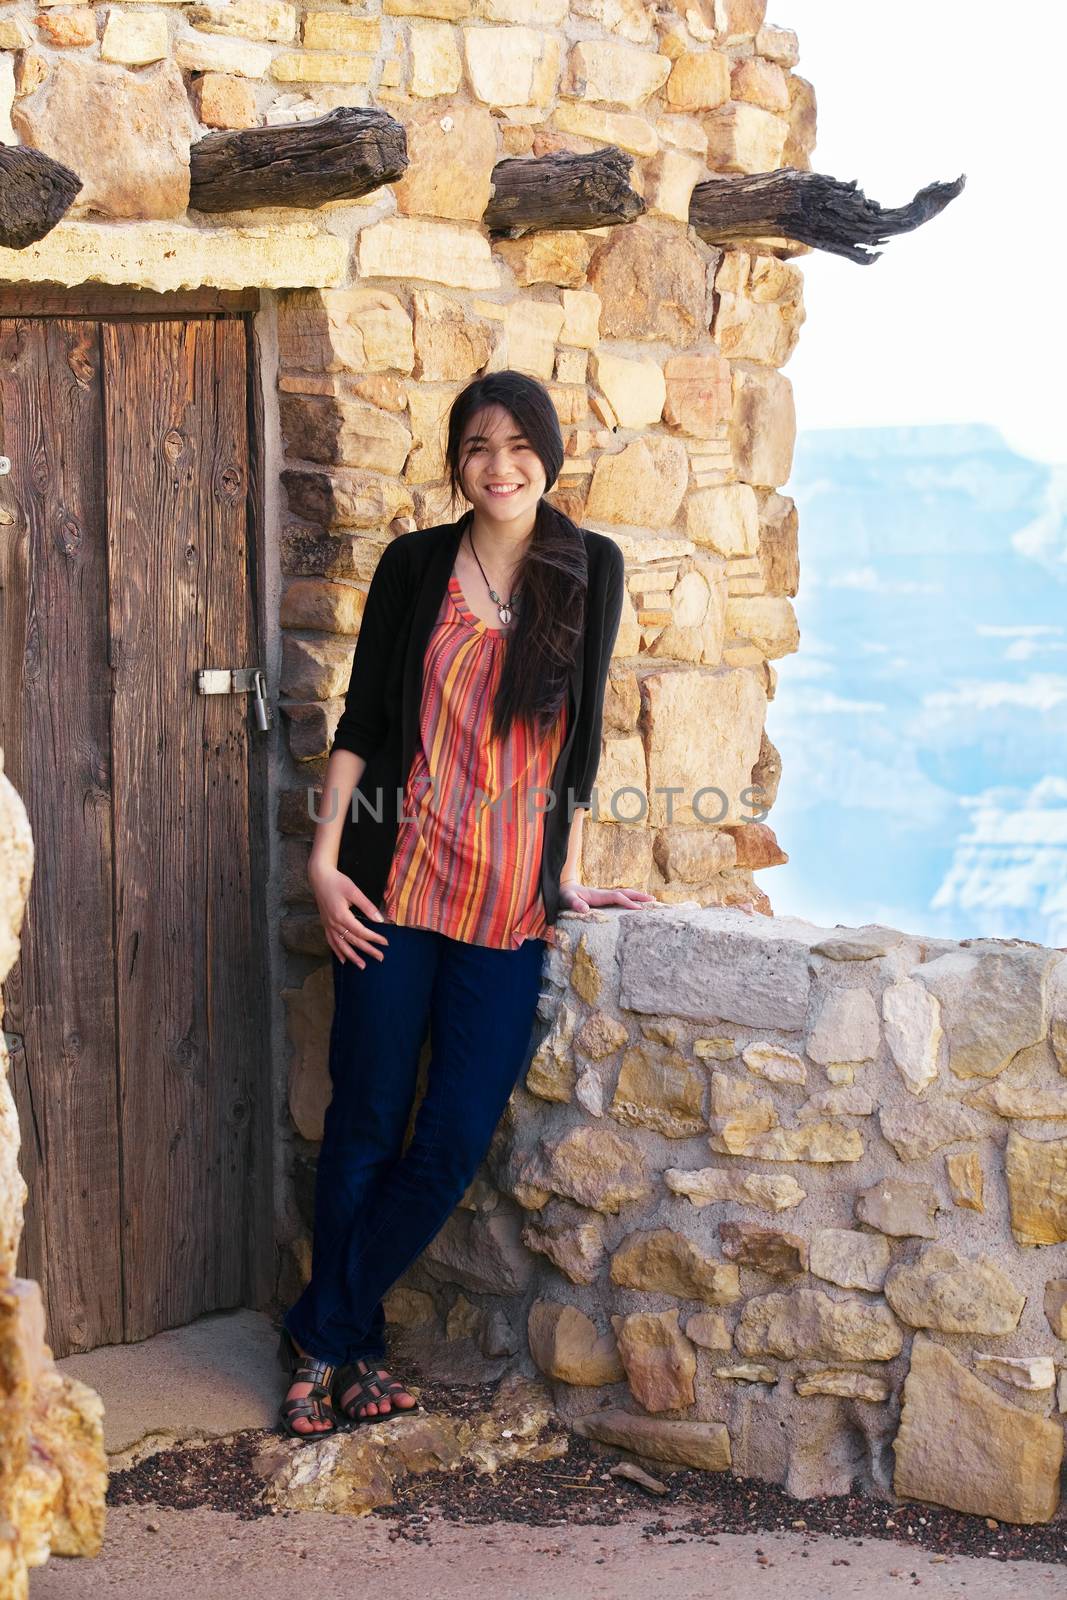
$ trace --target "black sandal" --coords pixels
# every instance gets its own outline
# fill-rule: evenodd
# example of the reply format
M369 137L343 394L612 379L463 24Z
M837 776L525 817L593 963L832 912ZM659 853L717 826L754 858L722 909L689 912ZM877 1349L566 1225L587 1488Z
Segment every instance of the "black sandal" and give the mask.
M279 1362L288 1369L290 1384L307 1382L313 1386L307 1394L282 1400L279 1416L283 1430L293 1437L304 1440L325 1438L338 1429L338 1421L332 1402L332 1390L336 1369L335 1364L300 1354L287 1328L282 1327L278 1350ZM300 1418L311 1421L329 1421L330 1427L299 1430L292 1426L293 1421Z
M404 1384L390 1375L382 1361L376 1374L363 1357L356 1362L347 1363L338 1368L334 1381L334 1391L339 1409L348 1420L358 1424L382 1422L399 1415L406 1415L421 1408L417 1399ZM376 1404L396 1393L410 1394L414 1404L401 1407L391 1400L389 1411L360 1414L358 1407ZM347 1406L342 1402L341 1396L355 1382L357 1393Z

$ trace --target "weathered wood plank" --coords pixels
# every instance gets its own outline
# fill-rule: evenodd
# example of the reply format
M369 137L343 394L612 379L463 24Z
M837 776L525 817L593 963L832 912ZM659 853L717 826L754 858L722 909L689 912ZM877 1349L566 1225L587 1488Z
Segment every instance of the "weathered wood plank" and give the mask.
M201 211L218 212L266 206L314 207L328 201L361 196L401 176L408 163L404 125L376 107L340 107L318 118L298 123L211 133L196 143L191 150L190 206Z
M97 284L84 284L70 288L40 283L0 284L0 316L54 317L71 318L132 317L143 319L150 316L179 320L190 315L231 314L258 310L259 290L224 290L209 288L158 293L138 288Z
M13 249L22 249L47 235L68 211L83 186L82 180L68 168L39 150L26 147L0 145L0 246Z
M0 657L10 693L0 697L0 736L7 774L26 805L34 841L35 859L20 955L4 986L4 1028L13 1037L12 1078L22 1137L20 1165L30 1190L18 1270L43 1285L49 1341L57 1357L123 1339L119 1242L120 1184L116 1097L114 954L112 940L112 804L103 441L99 330L91 321L0 321L0 408L3 450L12 460L11 474L0 480Z
M854 180L841 181L819 173L788 167L751 175L722 175L696 185L692 194L688 221L708 243L725 244L772 234L793 239L861 264L870 264L882 254L870 246L922 225L946 207L964 188L965 174L951 182L934 182L920 190L906 206L884 209L878 202L869 200Z
M643 199L629 184L633 157L612 145L586 154L561 153L532 158L517 157L497 163L492 172L493 193L482 219L492 233L517 238L530 232L554 229L578 229L628 223L644 213L646 207Z
M106 414L109 440L108 515L111 568L124 579L112 592L111 635L116 684L113 724L117 831L116 938L120 974L119 1071L124 1183L123 1245L127 1340L243 1300L248 1226L246 1187L252 1084L262 1093L265 1042L243 983L245 963L260 958L249 927L248 706L245 696L197 696L194 675L199 666L248 665L246 373L241 325L192 318L184 323L109 323L104 328Z

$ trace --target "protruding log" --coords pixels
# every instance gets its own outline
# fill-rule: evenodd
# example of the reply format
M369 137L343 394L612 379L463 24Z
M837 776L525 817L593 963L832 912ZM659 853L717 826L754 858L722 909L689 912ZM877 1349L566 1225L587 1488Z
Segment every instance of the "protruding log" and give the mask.
M796 240L863 264L871 264L882 253L869 247L920 226L941 211L965 186L965 174L952 182L933 183L920 190L906 207L886 208L867 198L854 180L840 181L823 174L788 167L751 175L723 175L696 185L692 194L688 220L708 243L725 244L738 239L774 235Z
M66 214L83 185L81 179L70 169L35 148L0 146L0 246L19 250L45 236Z
M192 147L190 205L197 210L216 212L267 206L311 207L329 201L360 196L400 177L409 163L404 125L378 108L340 107L316 119L290 124L211 133Z
M492 171L493 195L482 219L493 234L516 238L531 232L554 229L578 229L631 222L646 210L644 199L628 183L633 158L616 147L607 146L588 154L557 154L536 158L513 158L498 163Z

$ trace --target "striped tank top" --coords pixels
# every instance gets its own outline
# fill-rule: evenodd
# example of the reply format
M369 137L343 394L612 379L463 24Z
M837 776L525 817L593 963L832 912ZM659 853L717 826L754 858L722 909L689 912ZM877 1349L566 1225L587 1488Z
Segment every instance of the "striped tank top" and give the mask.
M545 809L551 775L566 736L567 702L546 738L538 739L529 720L516 720L504 741L489 735L491 709L503 666L506 629L491 629L469 609L455 573L450 578L424 657L419 742L405 785L403 811L383 899L386 916L396 924L428 928L465 942L497 948L518 948L526 938L538 937L555 944L554 930L546 921L540 882Z

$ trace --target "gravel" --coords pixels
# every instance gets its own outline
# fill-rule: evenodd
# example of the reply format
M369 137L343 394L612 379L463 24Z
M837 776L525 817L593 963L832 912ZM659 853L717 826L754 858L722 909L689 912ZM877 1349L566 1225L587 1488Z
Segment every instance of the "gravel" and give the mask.
M1067 1564L1067 1521L1062 1516L1045 1525L1008 1524L917 1501L889 1502L857 1494L794 1499L780 1487L735 1475L646 1463L668 1492L654 1496L634 1482L611 1476L610 1469L625 1453L571 1435L567 1456L546 1462L518 1462L503 1466L493 1475L480 1474L472 1467L402 1479L396 1487L396 1503L368 1514L391 1522L390 1538L432 1544L431 1527L439 1519L469 1525L509 1522L548 1527L582 1524L614 1525L644 1505L651 1513L642 1537L680 1542L696 1537L714 1545L716 1534L783 1531L799 1536L829 1534L861 1544L865 1538L891 1539L918 1552ZM255 1455L273 1435L270 1430L250 1430L220 1441L170 1448L111 1475L107 1499L110 1505L150 1504L181 1509L203 1506L249 1518L282 1514L263 1500L263 1485L251 1466ZM496 1386L457 1386L419 1380L421 1409L468 1417L487 1411Z

